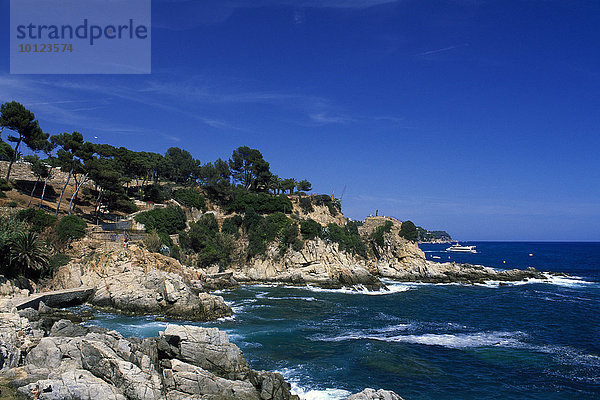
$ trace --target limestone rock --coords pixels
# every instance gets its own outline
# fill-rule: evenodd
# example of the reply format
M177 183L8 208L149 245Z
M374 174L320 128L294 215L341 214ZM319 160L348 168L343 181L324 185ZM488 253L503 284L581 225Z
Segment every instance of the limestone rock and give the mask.
M68 320L62 319L54 323L50 331L50 336L69 336L67 337L83 336L89 333L87 329L79 325L74 324Z
M181 360L202 368L213 373L218 376L228 379L236 379L241 380L247 378L250 368L241 351L235 344L229 342L227 334L215 328L206 328L191 326L182 326L169 324L164 331L164 337L171 346L177 358Z
M41 338L35 337L29 321L15 313L0 314L0 348L2 352L2 373L22 394L29 395L36 384L43 390L42 399L95 400L99 399L120 400L177 400L181 399L216 400L298 400L297 396L291 395L290 386L279 373L251 370L238 347L230 342L226 334L215 328L169 325L159 337L141 339L124 337L117 332L93 327L83 327L66 320L57 321L50 331L52 335Z
M156 371L145 372L132 362L126 361L119 357L111 348L100 342L88 340L81 340L82 367L116 387L123 389L124 393L128 398L136 400L156 400L161 398L161 381Z
M403 399L394 392L381 389L376 391L375 389L367 388L361 392L350 396L345 400L401 400Z
M289 400L300 399L296 396L290 393L291 385L287 382L286 382L280 373L264 371L257 371L251 370L249 377L250 381L260 392L260 398L264 400L270 399L277 400Z
M26 308L22 310L20 310L16 313L21 317L28 319L31 322L39 321L40 317L40 315L38 311L31 308Z
M96 377L88 371L80 369L67 371L50 379L40 380L19 388L19 392L28 396L37 384L42 391L42 399L47 400L124 400L128 399L122 394L115 387Z
M255 387L249 381L235 381L222 378L198 366L196 366L174 359L171 363L172 368L163 372L166 382L170 382L168 388L177 392L170 395L169 399L188 398L189 395L201 395L205 398L223 399L256 400L261 399Z
M52 289L62 289L78 287L83 285L97 288L89 302L95 305L133 314L164 314L173 318L192 320L212 320L231 315L232 311L222 298L204 293L200 295L185 282L187 278L200 279L199 273L183 266L177 260L157 254L148 252L132 244L127 250L106 248L97 249L92 253L78 260L74 260L57 271L52 284Z
M362 286L371 290L376 290L385 286L367 269L366 261L358 256L353 255L340 250L337 243L328 243L318 237L314 240L307 241L302 249L297 251L290 248L282 257L278 247L272 244L268 247L266 257L256 257L240 265L235 265L230 268L236 280L242 282L265 282L284 283L296 285L304 285L308 284L331 288Z
M0 371L4 371L19 366L30 348L37 344L32 336L32 330L27 319L21 317L17 314L11 313L0 313Z

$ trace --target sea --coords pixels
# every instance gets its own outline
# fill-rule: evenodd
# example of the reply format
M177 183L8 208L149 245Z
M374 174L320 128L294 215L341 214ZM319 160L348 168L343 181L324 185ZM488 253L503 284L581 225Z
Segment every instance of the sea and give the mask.
M241 348L253 369L279 371L292 385L293 391L303 399L341 399L366 387L393 390L406 400L445 399L600 399L600 243L461 242L477 246L477 254L462 254L446 252L447 244L421 244L422 249L429 260L466 262L505 269L534 267L540 270L565 273L570 276L553 276L548 279L504 284L493 282L477 285L404 283L385 280L389 290L376 292L262 285L245 286L229 291L219 292L235 311L235 316L197 325L218 328L227 332L231 341ZM126 336L149 337L164 329L167 322L156 320L155 316L133 317L95 312L95 318L87 323L117 330Z

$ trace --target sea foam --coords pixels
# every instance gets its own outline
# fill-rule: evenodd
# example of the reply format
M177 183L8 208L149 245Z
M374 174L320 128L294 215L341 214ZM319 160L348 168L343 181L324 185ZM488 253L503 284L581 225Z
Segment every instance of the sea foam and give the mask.
M499 281L491 280L481 284L475 284L478 286L493 288L497 288L501 286L515 286L531 284L549 284L559 286L575 288L591 285L597 285L597 282L585 281L583 278L575 276L561 276L545 274L545 278L541 279L535 278L513 282Z
M302 382L300 370L304 368L302 364L296 368L282 368L274 372L280 372L290 384L292 394L298 395L301 400L339 400L344 399L352 393L344 389L332 388L326 388L324 389L312 387Z
M527 336L522 332L484 332L462 333L435 333L398 335L376 334L368 334L352 332L332 337L322 337L316 340L335 342L351 340L372 340L388 342L399 342L435 346L440 346L448 348L459 349L483 347L495 346L508 347L521 347L521 343L520 338Z

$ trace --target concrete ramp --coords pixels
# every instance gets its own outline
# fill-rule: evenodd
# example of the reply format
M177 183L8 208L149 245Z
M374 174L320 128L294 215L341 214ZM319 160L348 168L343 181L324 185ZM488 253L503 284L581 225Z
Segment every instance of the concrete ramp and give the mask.
M17 310L28 308L38 309L39 305L42 301L47 305L51 307L63 307L77 305L85 303L94 292L94 288L85 286L78 288L55 291L37 293L21 300L14 304Z

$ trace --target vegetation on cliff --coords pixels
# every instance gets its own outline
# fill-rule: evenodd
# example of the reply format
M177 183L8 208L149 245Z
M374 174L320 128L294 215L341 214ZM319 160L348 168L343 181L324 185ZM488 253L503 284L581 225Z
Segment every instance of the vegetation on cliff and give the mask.
M186 150L176 147L168 148L164 155L85 141L83 134L76 132L51 135L42 133L33 113L18 103L12 102L1 106L0 127L15 133L7 139L15 144L14 149L0 140L0 154L10 161L7 179L22 142L32 151L44 155L45 160L36 155L27 157L34 179L27 183L17 180L17 188L28 195L28 208L18 212L3 223L5 233L2 246L6 246L4 269L12 268L23 273L32 270L42 270L65 260L62 254L66 244L85 235L86 222L103 223L105 219L135 212L139 207L152 208L135 214L134 220L146 228L145 247L202 268L217 265L221 271L235 262L244 262L265 256L271 245L275 245L281 256L290 251L300 251L308 240L320 239L328 243L335 243L340 251L366 259L377 255L375 247L384 247L384 236L392 234L389 222L367 235L358 234L360 223L346 220L341 213L341 201L329 195L307 194L313 187L307 179L283 178L275 175L259 150L243 146L233 150L230 159L202 163ZM421 231L412 222L406 221L393 234L410 241L418 241ZM0 183L0 189L8 191L12 188L8 180ZM22 254L9 256L17 245L19 240ZM58 184L52 179L59 170L63 179ZM169 204L155 208L152 203ZM53 198L49 206L45 195ZM61 212L69 215L60 218Z

